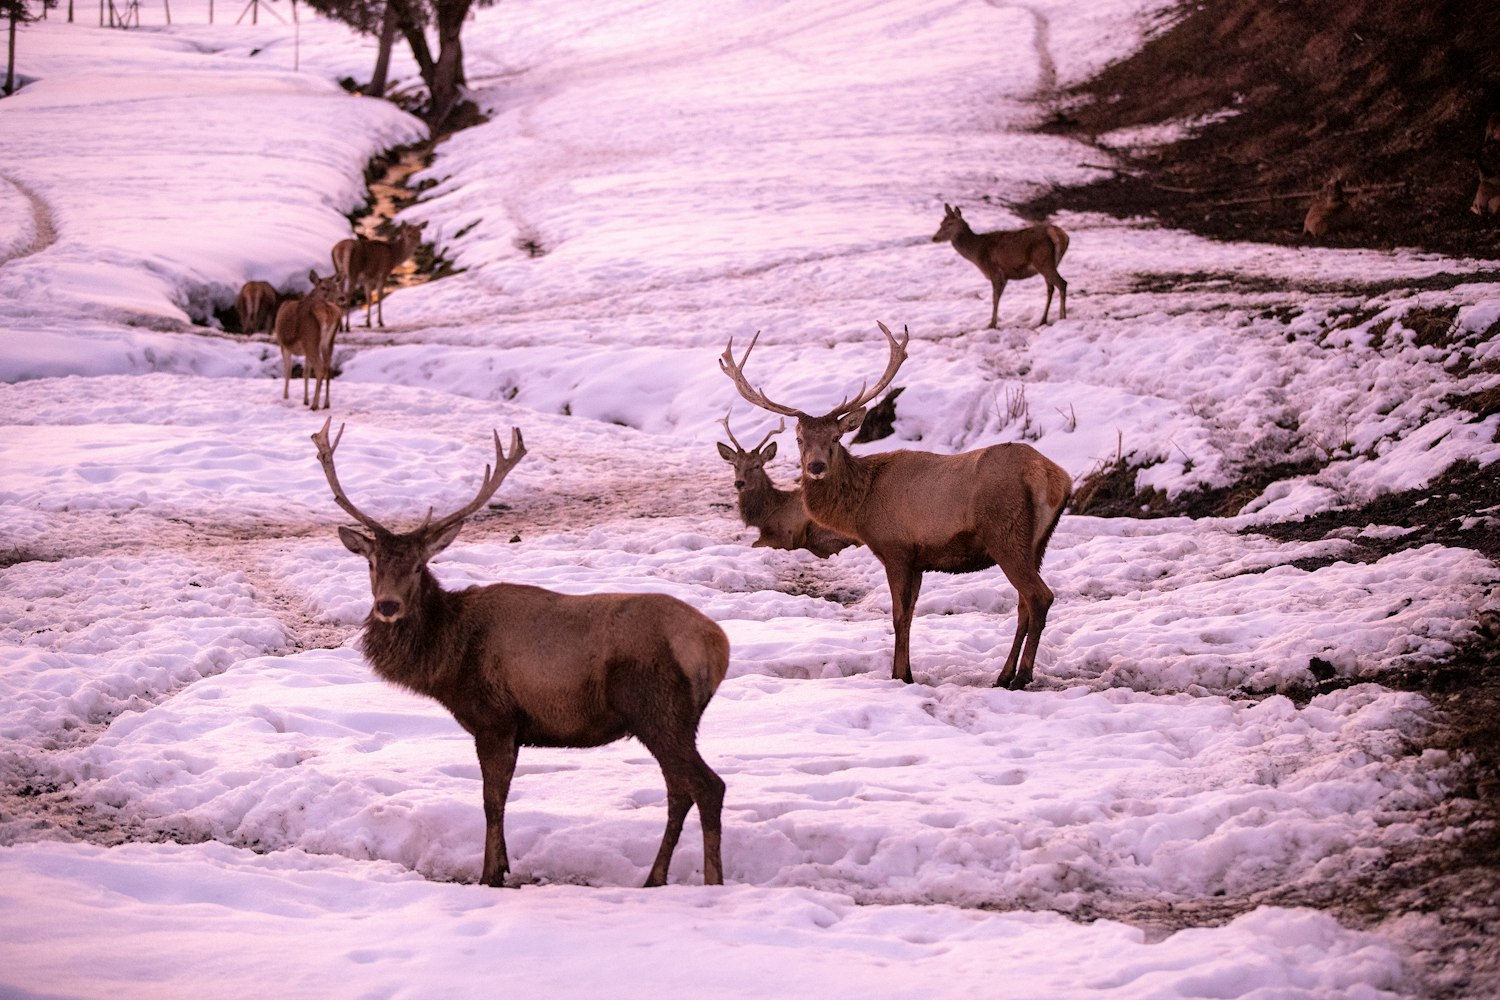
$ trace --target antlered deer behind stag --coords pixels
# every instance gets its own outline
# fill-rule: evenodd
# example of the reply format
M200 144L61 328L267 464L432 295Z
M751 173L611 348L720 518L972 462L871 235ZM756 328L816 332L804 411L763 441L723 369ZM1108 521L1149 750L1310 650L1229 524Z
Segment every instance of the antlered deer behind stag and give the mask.
M663 885L689 807L698 806L703 836L705 884L722 884L721 821L725 785L699 754L695 741L700 718L729 666L729 643L720 626L680 600L659 593L564 595L532 586L499 583L450 593L437 582L426 564L455 540L466 518L483 506L526 452L518 429L513 429L509 457L495 434L496 462L486 470L477 496L461 509L434 522L431 515L414 531L396 534L355 508L337 479L332 456L344 432L329 443L330 420L312 437L335 502L372 534L340 526L341 542L369 562L373 602L363 633L363 654L375 673L385 680L437 700L474 739L481 772L486 831L481 882L500 887L509 867L504 835L504 812L520 746L593 747L633 734L660 764L667 788L667 826L645 885Z
M293 356L304 357L304 404L315 410L319 409L320 394L323 408L331 406L331 387L333 347L341 313L339 284L336 276L321 278L310 269L311 291L302 298L283 301L276 314L273 337L281 351L284 371L284 399L288 399ZM308 398L308 384L309 372L315 379L311 402Z
M719 363L744 399L766 410L796 418L805 508L816 522L865 544L885 567L891 596L895 636L893 678L911 682L909 642L912 619L924 571L972 572L998 565L1018 593L1018 622L1014 641L995 686L1021 689L1031 682L1038 644L1054 596L1039 574L1044 552L1072 491L1067 472L1026 444L1003 444L954 455L902 450L861 457L851 454L839 439L859 428L869 403L889 384L906 357L907 334L899 342L881 322L891 352L887 367L877 384L818 417L771 400L749 382L743 370L756 339L736 363L731 340Z
M401 224L390 241L360 237L340 241L332 248L331 255L335 272L342 280L345 299L345 311L341 329L349 330L354 288L363 288L366 302L366 328L371 327L371 307L375 308L378 323L383 328L383 289L392 271L412 255L420 243L421 224Z
M1066 319L1066 298L1068 283L1060 275L1057 269L1069 245L1069 235L1057 225L1039 224L1016 230L976 233L962 217L961 209L944 204L945 216L931 242L950 241L959 254L976 265L992 285L992 313L989 328L997 327L999 301L1008 280L1042 275L1047 285L1047 298L1040 324L1046 325L1055 288L1059 295L1059 319Z
M717 448L721 456L734 467L740 518L746 526L758 529L759 535L751 547L767 547L790 550L805 549L820 558L825 558L857 543L818 524L808 516L803 502L801 489L783 490L776 487L763 467L776 455L777 444L770 438L785 428L784 422L753 449L746 451L734 437L727 414L721 421L733 447L718 442Z

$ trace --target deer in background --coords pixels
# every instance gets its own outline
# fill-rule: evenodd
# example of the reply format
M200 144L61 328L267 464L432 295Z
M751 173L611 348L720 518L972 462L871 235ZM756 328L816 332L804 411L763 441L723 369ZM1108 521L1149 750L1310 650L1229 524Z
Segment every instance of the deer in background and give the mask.
M911 625L924 571L968 573L998 565L1018 594L1018 623L1013 643L995 686L1020 690L1032 681L1037 646L1054 596L1039 574L1044 552L1072 492L1068 473L1026 444L1000 444L951 456L903 449L861 457L851 454L839 440L860 427L867 404L887 386L905 360L909 333L898 340L880 323L890 349L886 370L878 382L819 417L773 401L749 382L743 370L759 334L736 362L729 342L719 364L744 399L770 412L796 418L805 510L820 525L864 543L885 567L891 596L895 639L892 678L911 683L909 644Z
M419 246L422 226L417 224L401 224L390 241L357 237L340 241L332 248L331 255L335 273L342 281L345 306L341 329L351 329L350 316L355 288L364 290L366 308L366 328L371 327L371 310L374 306L379 325L383 327L383 289L392 271L409 258Z
M284 399L288 399L293 356L303 356L304 404L315 410L319 409L320 393L323 409L331 405L331 384L334 340L342 313L340 284L335 274L322 279L311 269L308 276L313 288L307 295L282 302L276 313L273 337L281 351L284 373ZM309 371L314 376L314 385L311 402L308 398Z
M1350 228L1357 222L1357 216L1351 202L1347 199L1341 178L1335 177L1328 183L1323 191L1311 204L1304 218L1303 232L1315 238Z
M1479 184L1471 208L1471 212L1482 217L1487 214L1494 215L1500 214L1500 180L1494 173L1487 173L1482 163L1479 167Z
M746 451L734 437L727 414L721 421L733 446L717 443L719 454L734 467L739 515L746 526L758 529L759 535L751 547L768 547L787 550L806 549L820 558L825 558L857 542L829 530L811 519L804 508L801 489L783 490L775 486L763 467L776 455L777 445L771 438L785 429L785 420L753 449Z
M725 784L698 753L695 739L700 718L729 666L729 642L718 624L680 600L662 594L563 595L533 586L502 583L445 591L428 568L429 561L453 542L467 518L484 506L526 452L519 429L513 429L509 456L495 433L495 465L486 468L477 496L457 511L434 521L431 510L419 528L395 534L351 504L339 482L332 458L344 431L329 443L330 419L312 439L335 502L371 533L339 527L342 543L369 563L373 606L364 624L362 651L373 671L385 681L437 700L473 738L480 767L486 828L481 883L500 887L509 868L504 832L504 811L521 746L594 747L634 735L659 763L667 786L667 826L645 886L664 885L687 812L696 804L703 832L705 884L722 884L721 815Z
M1051 224L1038 224L1016 230L976 233L963 218L960 209L944 204L945 217L931 242L950 241L959 254L976 265L990 282L992 289L992 315L988 328L996 328L998 321L998 303L1008 280L1042 275L1047 285L1047 299L1039 326L1047 323L1054 290L1059 293L1059 318L1065 320L1067 283L1056 270L1069 245L1069 235L1059 227Z
M243 284L236 297L234 307L238 318L240 333L272 333L279 299L278 293L272 285L265 281L253 280Z

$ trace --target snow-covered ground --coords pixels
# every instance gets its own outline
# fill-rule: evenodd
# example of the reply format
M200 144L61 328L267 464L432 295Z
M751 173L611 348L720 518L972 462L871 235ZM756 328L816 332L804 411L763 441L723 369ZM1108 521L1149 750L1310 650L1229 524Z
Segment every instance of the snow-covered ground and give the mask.
M1067 215L1069 318L1038 331L1042 283L1012 282L992 331L983 278L932 234L948 201L984 230L1016 224L1005 203L1088 175L1100 152L1025 131L1051 88L1081 79L1140 40L1149 1L737 0L510 0L479 13L464 33L470 80L492 119L440 146L423 202L406 212L464 273L389 296L386 329L341 336L333 395L341 478L363 509L398 526L471 497L497 428L522 427L530 453L434 569L450 588L509 579L571 592L652 590L679 596L723 624L734 646L730 674L704 717L699 746L727 783L723 887L703 887L695 815L666 889L640 891L665 815L657 765L632 740L594 750L524 750L506 818L515 889L478 888L483 823L473 747L442 709L374 680L356 646L370 593L308 439L324 418L281 396L278 352L210 327L246 279L299 288L348 229L368 156L424 136L420 122L332 82L369 75L372 45L322 21L208 24L206 3L181 0L128 33L52 18L19 33L20 93L0 104L0 995L20 997L640 996L1399 997L1418 995L1410 943L1397 928L1357 931L1314 909L1254 907L1227 924L1162 933L1152 917L1175 906L1360 876L1421 834L1414 820L1450 793L1456 761L1424 747L1431 706L1379 683L1383 671L1438 659L1470 636L1500 572L1472 550L1428 546L1352 563L1353 540L1276 543L1254 527L1428 482L1455 459L1495 462L1497 418L1475 421L1449 401L1496 349L1475 336L1500 319L1500 290L1476 263L1419 255L1222 245L1141 224ZM886 359L876 320L912 331L893 446L950 451L1026 439L1079 478L1122 453L1148 463L1139 483L1171 492L1228 484L1247 462L1321 456L1321 472L1272 488L1232 520L1063 518L1043 570L1057 596L1030 691L992 690L1013 629L1015 597L998 572L927 578L913 632L914 686L889 680L890 608L882 568L862 547L829 558L749 547L715 443L728 410L741 440L759 440L771 421L741 401L715 362L728 340L762 332L750 371L771 397L817 412L879 372ZM1403 314L1456 305L1458 347L1418 347ZM1357 683L1303 703L1274 692L1306 687L1315 657ZM1449 291L1402 290L1401 278L1474 274ZM795 448L786 435L772 475L793 478Z

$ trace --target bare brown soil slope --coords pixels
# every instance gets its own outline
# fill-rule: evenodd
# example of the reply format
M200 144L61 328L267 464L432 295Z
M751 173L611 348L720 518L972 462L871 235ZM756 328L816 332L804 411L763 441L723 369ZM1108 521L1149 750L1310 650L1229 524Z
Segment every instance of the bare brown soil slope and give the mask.
M1356 228L1320 240L1330 246L1417 247L1453 255L1500 258L1500 219L1470 214L1482 151L1489 171L1500 171L1500 142L1482 143L1487 115L1500 110L1500 3L1495 0L1206 0L1181 6L1162 17L1151 40L1138 52L1066 94L1047 129L1090 138L1123 128L1220 116L1179 142L1126 155L1120 174L1087 187L1051 193L1026 208L1039 217L1061 207L1155 217L1175 227L1226 239L1298 243L1310 196L1336 175L1358 191Z

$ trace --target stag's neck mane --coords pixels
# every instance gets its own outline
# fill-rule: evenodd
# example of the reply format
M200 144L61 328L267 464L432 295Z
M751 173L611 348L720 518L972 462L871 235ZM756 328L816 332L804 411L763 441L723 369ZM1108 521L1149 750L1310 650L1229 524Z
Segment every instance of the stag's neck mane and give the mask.
M452 686L457 666L466 660L458 646L465 641L458 628L461 617L458 612L460 594L444 590L428 570L424 568L417 599L407 613L394 622L381 621L372 615L366 619L362 642L364 656L376 674L388 681L420 694L437 697Z
M804 503L808 513L814 521L848 538L862 538L856 526L871 489L878 462L852 455L841 444L831 451L828 473L821 479L804 478L802 484Z
M739 493L738 506L741 517L746 524L750 524L779 510L785 503L791 492L777 488L767 475L762 471L750 480L750 485Z

